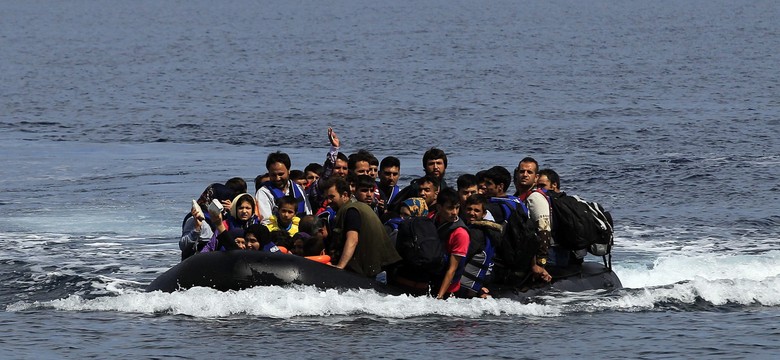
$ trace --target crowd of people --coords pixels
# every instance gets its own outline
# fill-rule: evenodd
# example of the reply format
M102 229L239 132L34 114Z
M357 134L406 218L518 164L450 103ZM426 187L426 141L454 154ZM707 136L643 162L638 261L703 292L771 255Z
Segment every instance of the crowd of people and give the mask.
M335 132L328 128L330 148L323 164L311 163L302 170L292 170L290 157L281 151L269 154L265 164L267 172L254 179L255 195L249 194L247 182L239 177L208 185L183 221L180 245L183 260L199 252L245 250L289 253L294 256L326 258L333 267L389 282L416 294L428 294L438 297L490 297L490 283L503 281L515 284L551 282L549 268L579 262L585 254L558 247L552 235L551 205L547 192L560 192L560 179L554 170L540 170L537 161L529 157L521 158L513 174L503 167L495 166L475 173L458 176L455 187L449 186L445 180L448 158L444 151L434 148L427 149L422 159L424 174L404 187L398 185L402 165L397 157L387 156L380 161L368 151L360 150L348 156L340 151L341 143ZM414 218L430 219L435 225L445 253L441 267L429 274L423 274L406 264L396 247L399 224ZM537 243L521 257L512 257L501 244L502 232L512 216L521 211L533 224ZM223 210L208 206L215 200L222 205ZM511 195L507 192L513 183L516 191Z

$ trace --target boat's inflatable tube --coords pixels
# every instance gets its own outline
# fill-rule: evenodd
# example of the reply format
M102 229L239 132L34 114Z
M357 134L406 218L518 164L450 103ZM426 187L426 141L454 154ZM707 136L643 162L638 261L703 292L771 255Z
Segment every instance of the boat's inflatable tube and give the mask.
M195 287L209 287L223 291L244 289L256 286L310 285L328 289L374 289L380 292L399 295L402 291L391 286L384 285L366 277L298 256L287 254L240 250L224 252L213 252L197 254L188 258L162 274L147 287L147 291L161 291L168 292ZM496 297L524 298L554 289L565 291L580 291L598 289L620 289L621 284L615 273L600 264L587 262L580 266L550 270L554 280L552 284L537 288L520 290L512 287L496 288L491 293Z

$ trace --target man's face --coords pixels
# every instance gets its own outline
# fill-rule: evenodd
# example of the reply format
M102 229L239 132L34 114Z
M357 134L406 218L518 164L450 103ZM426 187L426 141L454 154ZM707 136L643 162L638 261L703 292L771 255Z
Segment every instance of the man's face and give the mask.
M346 192L342 193L339 193L335 185L327 189L325 194L325 198L330 202L330 206L335 210L337 210L348 203L350 198Z
M368 175L372 177L372 179L376 180L379 171L378 170L378 165L370 165L369 173Z
M538 188L550 191L557 191L557 188L554 188L552 184L546 175L539 175L538 178L537 183L536 183Z
M426 204L429 206L435 203L436 198L438 194L438 192L434 187L432 183L428 182L424 182L419 184L419 189L418 196L425 199Z
M534 163L530 162L521 162L516 170L516 186L519 188L529 188L533 186L536 182L538 177L537 172L538 171L537 167Z
M355 196L356 200L371 205L373 204L373 200L374 190L373 188L364 187L360 187L356 189Z
M359 161L355 163L355 167L354 172L357 175L369 175L370 171L370 166L369 162L365 161Z
M274 163L267 169L269 174L270 181L278 188L282 188L286 185L289 178L289 170L283 163L278 162Z
M446 206L439 206L437 211L436 216L439 222L455 222L458 218L458 213L460 209L460 204L448 205Z
M464 204L467 198L477 193L478 188L477 185L467 187L463 188L459 188L458 191L460 202L460 204Z
M444 159L431 159L427 161L424 169L427 175L432 175L440 179L444 176L446 168L444 164Z
M333 176L341 178L345 178L348 172L348 164L346 161L339 159L338 158L334 164L332 175Z
M500 185L494 182L494 180L489 178L485 178L483 183L485 187L485 189L484 193L486 196L493 197L499 196L504 193L503 189L503 185Z
M382 170L380 176L380 184L384 186L394 186L397 184L400 174L400 169L395 166L387 167Z
M465 207L464 216L464 220L468 225L475 221L483 220L486 213L483 204L470 204Z

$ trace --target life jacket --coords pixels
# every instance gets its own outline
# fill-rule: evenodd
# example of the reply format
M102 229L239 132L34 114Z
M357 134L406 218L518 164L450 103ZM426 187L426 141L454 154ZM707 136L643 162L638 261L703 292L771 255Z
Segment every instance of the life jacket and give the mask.
M296 214L300 217L306 215L305 196L301 191L299 186L292 181L288 181L289 185L292 190L292 196L299 200L298 205L296 210ZM262 184L262 187L268 188L271 192L275 200L287 195L280 189L275 186L271 181L267 181Z
M485 221L480 221L474 223L469 226L469 235L470 237L469 250L461 279L461 287L476 295L481 294L483 286L491 280L492 276L496 246L501 242L501 226L495 222Z
M522 210L525 214L529 214L528 209L525 203L517 197L513 196L508 196L504 197L491 197L489 200L489 205L492 204L489 208L493 210L499 209L501 214L490 211L494 217L496 222L500 224L504 223L514 211Z
M385 200L385 204L390 204L399 193L400 192L400 188L398 185L394 185L390 192L390 194L386 194L381 191L380 188L380 184L377 180L376 184L376 188L375 197L379 199L383 199Z

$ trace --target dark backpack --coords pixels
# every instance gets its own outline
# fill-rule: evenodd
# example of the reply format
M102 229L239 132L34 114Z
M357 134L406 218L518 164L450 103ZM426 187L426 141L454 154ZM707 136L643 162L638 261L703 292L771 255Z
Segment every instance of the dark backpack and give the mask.
M445 263L446 255L444 243L439 237L438 230L433 220L426 217L412 217L405 220L398 225L396 237L396 249L404 261L405 266L413 270L431 274L435 274L443 270Z
M611 215L599 204L595 202L588 202L577 196L570 196L563 193L548 192L552 207L553 229L553 238L558 245L570 250L588 249L591 254L598 256L604 256L610 254L613 243L613 227Z
M503 224L504 228L501 234L501 241L496 247L496 254L502 266L513 270L526 271L531 267L532 260L536 253L540 243L536 233L537 227L524 210L524 207L518 207L518 209L511 212Z

